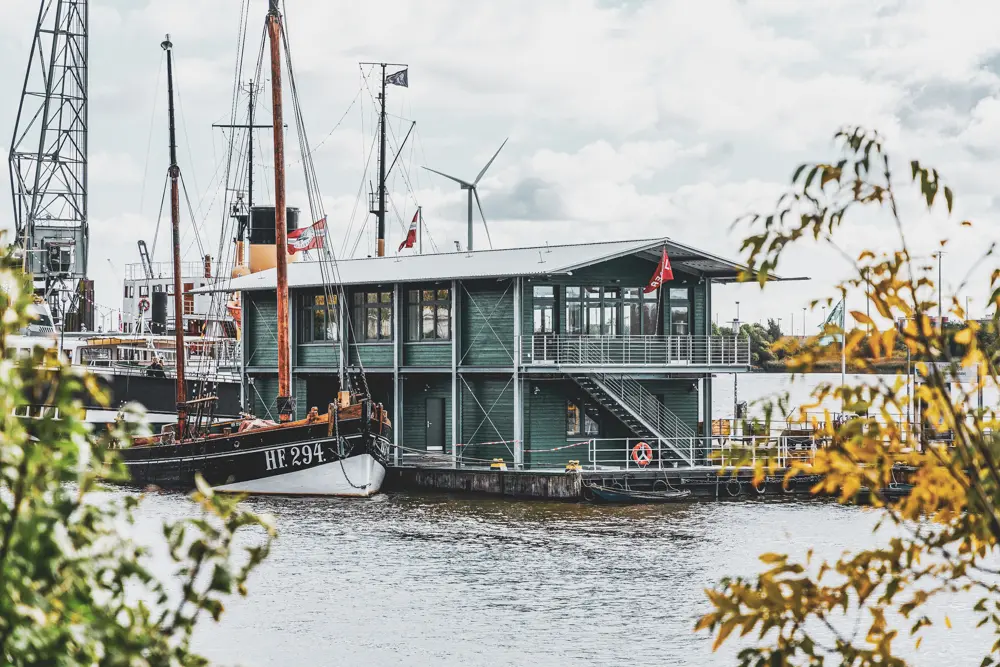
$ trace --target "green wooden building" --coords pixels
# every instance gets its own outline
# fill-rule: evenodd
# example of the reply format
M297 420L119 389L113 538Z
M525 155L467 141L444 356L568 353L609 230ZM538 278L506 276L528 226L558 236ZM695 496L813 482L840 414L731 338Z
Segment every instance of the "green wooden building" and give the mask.
M487 465L494 457L523 468L561 468L571 459L611 466L636 465L630 453L640 440L650 445L659 464L692 465L705 460L706 426L712 419L712 374L745 372L751 367L748 340L711 335L712 285L736 281L741 266L665 238L655 239L345 260L337 263L300 262L289 265L292 342L293 393L300 416L312 405L322 409L337 396L339 369L364 369L372 395L392 410L398 463L419 455L458 466ZM234 279L228 288L243 293L245 402L258 416L274 418L277 393L274 270ZM654 293L644 292L665 246L676 277ZM345 286L347 300L327 307L328 281Z

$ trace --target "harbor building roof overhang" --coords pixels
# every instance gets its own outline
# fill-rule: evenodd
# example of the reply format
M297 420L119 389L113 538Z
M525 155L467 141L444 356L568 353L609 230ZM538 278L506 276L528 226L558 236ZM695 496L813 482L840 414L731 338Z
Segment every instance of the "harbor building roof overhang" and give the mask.
M319 261L294 262L288 265L289 288L303 288L323 285L330 282L348 285L419 282L559 275L571 275L575 271L592 265L626 256L640 256L655 263L659 261L662 248L666 248L673 269L720 283L736 282L746 266L677 242L667 237L650 239L526 247L427 254L410 254L392 257L337 260L336 275L331 275L333 270ZM271 269L196 289L193 293L272 290L276 287L276 271ZM771 274L771 281L796 280L782 277Z

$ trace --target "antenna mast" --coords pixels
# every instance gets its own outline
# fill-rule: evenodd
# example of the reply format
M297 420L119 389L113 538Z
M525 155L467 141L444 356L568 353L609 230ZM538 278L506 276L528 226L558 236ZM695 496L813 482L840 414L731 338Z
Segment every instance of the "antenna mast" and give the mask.
M41 0L9 154L10 177L17 245L23 254L22 267L33 275L36 292L43 295L59 318L63 329L93 329L93 283L87 279L89 237L87 196L88 60L88 0ZM60 307L60 301L70 303L70 308Z

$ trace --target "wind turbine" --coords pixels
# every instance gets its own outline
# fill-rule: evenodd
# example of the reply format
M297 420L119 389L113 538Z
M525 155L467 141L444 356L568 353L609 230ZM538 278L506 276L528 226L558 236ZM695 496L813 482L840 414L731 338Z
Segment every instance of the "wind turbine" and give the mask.
M462 190L468 190L468 229L467 250L473 250L473 199L474 197L479 210L491 249L492 245L488 227L478 195L477 186L481 179L497 157L509 138L508 137L479 173L473 182L470 183L466 181L425 166L423 168L460 184Z

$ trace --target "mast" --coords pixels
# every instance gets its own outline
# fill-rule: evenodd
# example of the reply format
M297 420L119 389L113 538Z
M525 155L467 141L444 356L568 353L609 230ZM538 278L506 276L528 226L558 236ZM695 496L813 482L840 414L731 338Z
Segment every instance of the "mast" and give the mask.
M379 185L378 190L377 233L377 256L382 258L385 254L385 203L386 195L385 191L386 169L385 163L386 153L386 63L381 63L381 70L380 117Z
M273 124L275 195L275 218L276 240L278 377L278 389L277 406L281 423L290 421L294 409L290 387L289 305L288 300L286 203L284 157L280 48L282 27L278 6L279 0L270 0L267 24L270 47Z
M248 104L249 108L248 115L248 184L247 189L248 207L248 211L252 211L253 203L253 142L254 112L255 108L254 101L254 81L251 80L248 85Z
M178 439L183 439L187 434L187 422L184 331L183 320L183 299L180 248L179 217L179 194L178 183L180 172L177 160L172 70L172 44L168 34L160 46L166 51L167 63L169 136L170 163L169 174L171 190L171 223L175 325L176 375L176 404L178 420Z

